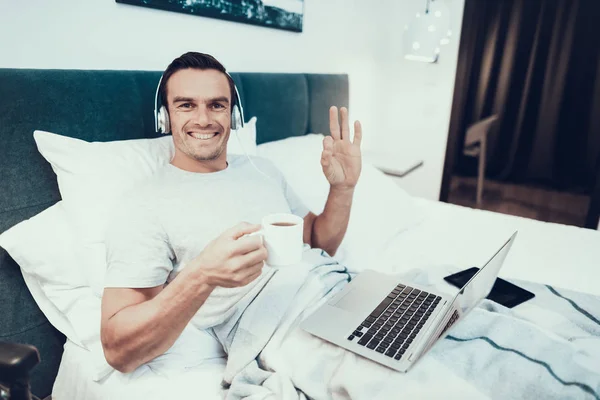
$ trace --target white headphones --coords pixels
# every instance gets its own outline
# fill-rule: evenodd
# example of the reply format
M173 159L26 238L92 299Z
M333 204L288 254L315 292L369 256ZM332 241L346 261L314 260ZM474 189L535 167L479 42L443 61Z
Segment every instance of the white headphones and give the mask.
M155 96L155 106L154 110L155 124L155 131L159 133L166 134L170 133L170 121L167 109L161 105L159 109L159 92L163 76L161 75L157 88ZM241 100L237 88L234 83L235 98L232 105L231 120L231 129L236 130L236 131L244 126L243 108L241 104ZM229 74L225 72L230 79L233 80Z

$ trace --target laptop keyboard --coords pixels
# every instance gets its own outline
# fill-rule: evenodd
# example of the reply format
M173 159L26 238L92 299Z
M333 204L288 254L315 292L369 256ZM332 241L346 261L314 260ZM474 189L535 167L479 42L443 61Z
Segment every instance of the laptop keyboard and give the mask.
M394 359L400 360L427 320L441 299L441 297L399 283L389 294L348 338L351 342L358 337L358 344Z

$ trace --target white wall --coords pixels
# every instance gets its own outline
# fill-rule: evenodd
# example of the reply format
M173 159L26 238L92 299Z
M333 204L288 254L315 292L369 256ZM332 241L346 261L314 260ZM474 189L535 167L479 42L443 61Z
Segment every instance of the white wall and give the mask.
M441 178L456 61L457 41L451 43L436 66L405 62L401 57L401 36L404 23L412 16L417 0L305 0L303 33L297 33L116 3L112 0L0 0L0 67L162 70L172 59L186 51L195 50L213 54L231 71L350 73L351 118L360 119L364 126L365 148L390 149L402 156L410 147L426 162L419 179L410 192L437 200ZM454 31L459 31L464 0L445 0L452 7Z
M452 34L450 43L443 47L437 64L427 64L404 60L401 51L401 42L395 39L401 37L404 26L410 22L417 11L423 11L423 2L411 0L394 2L387 17L396 22L384 24L388 31L388 42L385 46L391 49L398 45L398 51L390 51L384 59L385 70L381 76L396 76L389 83L388 88L392 97L386 114L389 119L388 127L381 134L380 148L392 150L401 158L408 160L423 160L425 165L401 180L401 185L413 195L436 200L439 198L454 87L461 25L464 6L464 0L444 0L450 12L450 27Z

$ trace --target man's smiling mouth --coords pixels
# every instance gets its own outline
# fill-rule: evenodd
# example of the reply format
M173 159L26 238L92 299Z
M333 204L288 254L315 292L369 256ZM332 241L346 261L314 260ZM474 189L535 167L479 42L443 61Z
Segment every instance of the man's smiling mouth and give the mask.
M204 133L188 132L187 134L192 137L199 140L208 140L218 135L218 133L217 132L209 133Z

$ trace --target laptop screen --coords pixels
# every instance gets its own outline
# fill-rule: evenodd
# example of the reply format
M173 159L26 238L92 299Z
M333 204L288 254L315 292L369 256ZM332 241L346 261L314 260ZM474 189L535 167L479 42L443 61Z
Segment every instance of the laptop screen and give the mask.
M511 237L496 253L461 289L457 294L453 302L460 311L460 316L468 312L478 304L480 300L484 299L491 291L495 282L500 269L515 239L517 231Z

